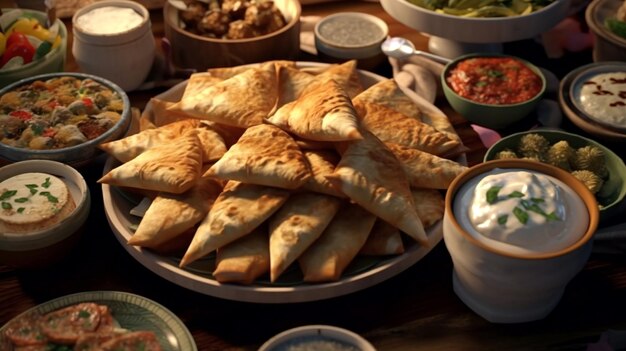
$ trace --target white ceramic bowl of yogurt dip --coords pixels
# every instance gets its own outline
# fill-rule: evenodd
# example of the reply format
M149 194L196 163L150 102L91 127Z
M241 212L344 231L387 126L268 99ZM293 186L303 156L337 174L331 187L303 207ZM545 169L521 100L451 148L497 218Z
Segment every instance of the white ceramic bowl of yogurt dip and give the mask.
M585 186L570 174L558 168L542 163L525 160L494 160L472 167L455 179L447 192L443 225L444 241L453 261L453 288L458 297L475 312L492 323L518 323L542 319L550 313L559 302L567 284L585 265L591 252L593 235L598 225L599 213L595 198Z
M93 3L77 10L72 19L72 23L74 39L72 47L72 52L81 71L108 79L127 91L135 90L145 81L151 69L155 56L155 43L151 28L150 15L148 11L144 6L137 2L125 0L106 0Z

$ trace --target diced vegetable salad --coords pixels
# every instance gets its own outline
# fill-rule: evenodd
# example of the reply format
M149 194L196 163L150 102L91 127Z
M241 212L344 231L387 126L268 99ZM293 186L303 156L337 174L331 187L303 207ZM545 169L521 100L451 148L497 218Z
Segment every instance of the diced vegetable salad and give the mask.
M59 34L59 27L58 22L48 28L36 18L20 10L14 10L4 13L0 18L0 71L12 69L26 65L41 59L49 53L55 48L61 45L61 37Z

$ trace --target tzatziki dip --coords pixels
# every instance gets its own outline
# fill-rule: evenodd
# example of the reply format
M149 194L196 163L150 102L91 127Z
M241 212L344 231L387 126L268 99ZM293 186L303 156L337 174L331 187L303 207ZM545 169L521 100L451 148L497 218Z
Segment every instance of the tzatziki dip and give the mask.
M144 18L132 8L115 6L102 6L94 9L76 18L76 25L80 27L85 32L93 34L108 35L122 33L139 26L143 22Z
M596 75L584 82L580 92L580 100L582 108L587 115L592 119L598 122L622 128L626 128L626 72L610 72Z
M574 244L584 235L589 222L589 216L583 200L564 183L553 177L534 171L519 169L495 169L470 180L460 188L456 196L453 209L458 222L464 229L479 241L496 249L513 253L546 253L562 250Z

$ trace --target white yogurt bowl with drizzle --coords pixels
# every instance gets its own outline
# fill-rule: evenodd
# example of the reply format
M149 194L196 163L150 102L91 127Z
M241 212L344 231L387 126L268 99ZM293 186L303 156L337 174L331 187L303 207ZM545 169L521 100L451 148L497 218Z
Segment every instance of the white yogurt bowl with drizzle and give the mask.
M444 241L453 261L453 287L456 294L472 310L490 322L499 323L518 323L542 319L548 315L558 303L568 283L585 265L591 252L593 235L598 225L599 213L595 198L584 185L570 174L558 168L538 162L517 159L489 161L470 168L454 180L446 195L443 229ZM541 190L547 181L557 192L534 192L532 184L523 184L527 179L523 177L517 178L518 174L531 174L539 179L536 189ZM495 175L499 177L495 183L488 184L489 178L484 175ZM531 237L517 236L520 232L534 232ZM517 188L506 185L521 180ZM484 219L491 216L491 222Z

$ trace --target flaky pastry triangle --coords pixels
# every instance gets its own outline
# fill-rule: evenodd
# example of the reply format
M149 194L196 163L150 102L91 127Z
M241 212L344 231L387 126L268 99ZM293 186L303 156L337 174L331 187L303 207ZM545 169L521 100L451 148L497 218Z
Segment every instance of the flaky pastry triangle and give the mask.
M361 138L358 128L358 119L351 101L342 88L333 80L328 80L321 84L315 84L306 90L294 101L282 106L272 115L266 121L305 139L321 141L334 141L353 140Z
M339 189L353 201L379 217L403 231L423 245L428 246L428 240L422 224L418 215L414 208L413 199L411 195L409 184L401 164L383 142L367 131L363 131L364 140L345 142L346 146L335 172L327 177L335 187Z
M225 180L237 180L243 182L289 189L295 189L304 184L311 176L311 172L304 156L291 136L277 127L266 124L261 124L247 129L237 142L227 151L225 155L210 168L205 175L218 177Z
M147 150L131 160L113 169L101 178L98 182L112 185L135 188L173 193L179 194L189 190L200 176L202 165L202 150L196 131L191 131L167 143L155 146Z

